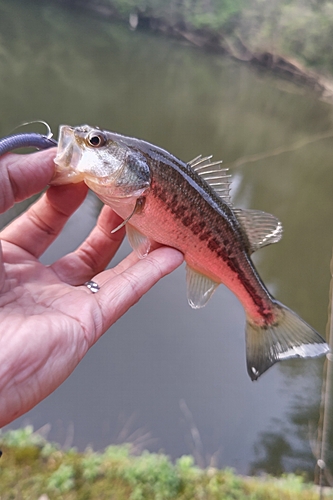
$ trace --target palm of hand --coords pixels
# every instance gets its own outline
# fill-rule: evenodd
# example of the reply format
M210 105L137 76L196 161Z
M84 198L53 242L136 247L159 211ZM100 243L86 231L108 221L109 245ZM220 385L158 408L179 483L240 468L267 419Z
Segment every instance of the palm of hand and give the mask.
M2 259L0 267L0 426L5 425L30 409L54 390L67 378L88 350L107 329L157 281L180 264L183 258L177 251L167 248L159 248L141 261L132 253L113 269L103 270L118 249L123 237L123 230L111 235L111 229L119 225L119 217L108 207L104 207L94 230L76 251L63 257L50 266L44 266L38 259L58 234L70 215L82 201L86 193L86 187L78 185L52 188L33 206L23 215L0 233L2 244ZM101 288L95 295L84 286L84 282L93 278Z
M86 352L96 334L92 311L99 309L93 303L95 298L83 289L76 289L60 280L52 269L45 267L33 256L29 256L27 252L12 245L3 244L4 270L0 300L0 322L2 329L0 344L4 359L9 361L0 367L1 395L12 405L15 399L19 414L23 405L26 409L31 407L55 389L71 372ZM1 405L4 413L10 413L5 407ZM15 354L15 364L11 363ZM11 419L17 415L11 414Z

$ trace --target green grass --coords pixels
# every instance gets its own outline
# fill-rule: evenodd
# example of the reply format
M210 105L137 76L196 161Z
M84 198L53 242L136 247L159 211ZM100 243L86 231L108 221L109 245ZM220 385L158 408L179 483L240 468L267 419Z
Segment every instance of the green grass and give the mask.
M84 453L79 453L74 449L63 451L34 433L31 427L0 434L0 441L3 454L0 460L0 500L42 499L72 499L87 500L91 499L126 500L263 500L317 500L319 495L312 485L305 484L301 476L286 475L278 479L271 477L262 479L238 476L230 469L220 470L210 468L203 470L196 467L192 456L183 456L174 463L165 455L146 452L139 456L131 455L129 445L107 447L103 453L96 453L89 449ZM333 500L333 492L325 497Z

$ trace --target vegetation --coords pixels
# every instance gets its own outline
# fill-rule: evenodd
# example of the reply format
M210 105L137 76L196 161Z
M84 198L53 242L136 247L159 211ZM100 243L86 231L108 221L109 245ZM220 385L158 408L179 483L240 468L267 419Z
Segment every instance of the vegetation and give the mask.
M159 500L285 500L318 500L318 493L313 486L305 484L301 476L285 475L278 479L270 477L260 479L236 476L231 469L219 470L211 468L202 470L195 466L192 456L183 456L173 464L166 455L145 452L137 457L131 455L129 445L107 447L103 453L96 453L89 449L83 454L71 449L65 452L33 432L32 426L9 432L0 436L2 455L0 465L0 500L29 498L40 499L70 499ZM333 498L333 494L329 489L326 498Z
M77 3L95 8L102 13L109 13L127 21L133 15L136 19L136 23L156 29L160 29L184 36L195 43L224 50L241 59L251 60L259 54L271 54L296 59L306 66L327 73L333 73L333 52L330 47L333 34L333 0L167 0L57 0L66 3Z

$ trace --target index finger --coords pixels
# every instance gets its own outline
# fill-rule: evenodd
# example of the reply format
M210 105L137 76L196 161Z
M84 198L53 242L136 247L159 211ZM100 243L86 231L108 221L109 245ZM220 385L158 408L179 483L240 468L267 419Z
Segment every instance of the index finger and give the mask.
M144 259L139 259L133 254L133 264L126 268L118 274L115 272L117 268L106 270L100 275L96 275L96 282L101 285L100 290L94 295L94 299L98 302L101 313L100 321L97 326L97 338L115 322L132 306L155 284L162 278L173 271L182 264L184 258L183 254L174 248L166 247L161 247L149 253Z
M12 207L15 203L23 200L43 190L51 180L53 175L55 166L53 161L56 153L56 148L53 148L35 153L25 155L21 155L9 153L0 158L0 214Z

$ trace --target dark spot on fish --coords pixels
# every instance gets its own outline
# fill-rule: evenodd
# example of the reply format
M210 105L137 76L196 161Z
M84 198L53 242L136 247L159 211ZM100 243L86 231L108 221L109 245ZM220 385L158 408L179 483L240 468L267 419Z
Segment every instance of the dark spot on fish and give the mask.
M154 183L152 186L152 190L155 196L161 200L162 202L166 203L168 198L166 190Z
M211 235L211 231L206 231L201 234L200 233L199 240L204 241L209 239Z
M177 216L175 217L181 218L186 214L187 208L185 205L181 205L177 206L174 212L173 213Z
M170 207L172 212L174 212L177 206L178 202L178 195L176 194L174 194L170 202Z
M187 216L183 217L182 222L186 228L192 224L194 216L192 213L190 216Z
M268 326L269 326L273 323L275 319L273 314L267 306L267 302L262 296L258 294L257 288L253 284L246 271L243 267L240 260L239 255L235 255L234 250L230 245L227 239L219 241L218 237L209 238L207 244L208 249L216 254L219 258L223 260L230 270L237 275L239 281L249 294L257 308L258 312ZM199 236L200 240L205 233ZM246 259L245 255L243 259Z
M197 235L205 228L206 224L204 221L201 221L196 223L191 226L191 230L194 235Z
M220 247L220 245L217 239L215 238L211 238L208 242L207 247L212 251L217 251Z
M165 203L167 200L167 195L165 191L161 190L159 197L161 201Z

